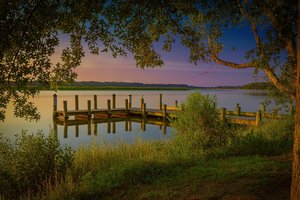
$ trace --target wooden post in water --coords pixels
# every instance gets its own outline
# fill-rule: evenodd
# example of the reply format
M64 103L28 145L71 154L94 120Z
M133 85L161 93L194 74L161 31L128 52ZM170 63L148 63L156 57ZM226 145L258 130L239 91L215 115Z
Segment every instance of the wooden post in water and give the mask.
M141 109L143 109L144 103L144 98L142 96L140 101L141 103Z
M221 108L221 120L222 122L226 122L226 108Z
M128 132L129 126L128 118L126 116L125 123L125 132Z
M88 100L87 103L88 117L90 119L92 114L91 113L91 100Z
M115 109L116 107L116 96L114 93L112 96L112 109Z
M240 116L241 110L241 106L240 108L239 103L237 103L236 106L236 115L239 116Z
M57 96L55 93L53 96L53 117L55 118L57 114Z
M94 95L94 109L95 109L99 108L97 106L97 95Z
M94 122L93 126L94 124L93 129L93 133L96 137L97 134L97 131L98 127L96 122Z
M112 133L115 134L116 132L116 122L113 121L112 124Z
M79 125L75 125L75 137L79 137Z
M111 100L107 100L107 107L108 117L112 116L111 115Z
M162 110L163 109L162 98L162 94L160 94L159 99L159 109Z
M128 130L131 131L132 131L132 123L129 119L128 121Z
M141 123L141 129L142 131L146 131L146 121L144 119Z
M67 109L68 111L67 106L67 101L63 101L63 115L65 120L68 119L68 116Z
M166 135L167 131L167 129L166 122L163 123L162 131L163 135Z
M128 98L128 107L131 108L132 106L132 95L129 95Z
M111 123L109 119L107 122L107 133L111 133Z
M255 122L256 126L260 126L261 122L261 117L262 119L261 114L262 113L260 110L256 112L256 121Z
M79 110L79 100L78 95L75 95L75 110Z
M67 138L68 136L68 126L67 122L64 122L64 138Z
M146 103L144 103L142 107L142 113L143 117L146 117Z
M167 115L167 106L165 103L163 106L163 110L162 115L163 113L163 119L166 119Z
M128 99L125 99L125 113L128 114L129 112L129 106Z
M91 121L88 121L87 127L88 131L87 130L88 133L86 134L91 135Z

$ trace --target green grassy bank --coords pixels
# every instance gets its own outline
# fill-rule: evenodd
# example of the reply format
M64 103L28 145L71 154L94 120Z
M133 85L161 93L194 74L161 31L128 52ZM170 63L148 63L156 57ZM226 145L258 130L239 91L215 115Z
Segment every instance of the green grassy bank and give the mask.
M167 142L148 142L136 141L133 145L121 144L116 147L96 145L96 143L86 147L81 147L75 151L60 146L58 140L51 135L47 138L41 134L34 136L23 134L14 143L1 139L0 148L0 169L1 199L13 199L17 198L28 199L273 199L278 200L289 199L289 188L291 173L291 164L288 156L292 149L293 119L286 119L272 122L260 127L253 127L233 126L229 124L223 124L213 117L215 113L210 97L195 94L184 105L185 110L174 123L175 131L175 137Z

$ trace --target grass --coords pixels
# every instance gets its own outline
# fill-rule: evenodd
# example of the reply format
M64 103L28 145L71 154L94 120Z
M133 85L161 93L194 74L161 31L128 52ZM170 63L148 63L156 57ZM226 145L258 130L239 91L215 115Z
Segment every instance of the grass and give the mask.
M252 156L206 159L202 158L184 159L174 156L170 150L170 143L165 144L159 143L137 143L131 146L124 144L116 148L103 148L94 146L79 149L74 160L74 168L69 175L68 181L64 181L47 191L47 196L38 196L37 199L148 199L181 199L192 192L195 195L201 196L207 194L208 192L212 195L226 195L224 188L230 188L233 193L238 192L249 195L259 193L260 197L264 197L271 187L274 188L278 187L286 193L289 187L291 169L290 162L283 162L262 156ZM227 185L232 182L238 182L245 185L237 191ZM197 192L197 188L202 187L207 184L211 184L211 190L201 194L201 190Z
M219 125L218 119L211 120L211 113L216 116L216 111L210 97L194 94L184 105L184 110L177 121L175 136L172 140L165 142L148 142L136 141L133 145L121 144L116 147L108 146L99 146L95 144L79 148L74 155L70 153L65 154L56 144L56 140L53 140L55 149L58 149L59 158L71 156L72 163L67 166L63 164L63 173L58 176L55 174L49 179L42 180L38 179L40 187L36 190L29 189L19 196L24 199L170 199L271 199L276 200L289 199L289 188L291 173L291 163L277 159L277 156L291 152L292 148L292 139L294 123L292 119L273 121L261 127L238 127L225 124ZM40 155L38 149L47 145L41 136L37 141L31 136L28 140L25 136L25 145L21 145L26 154L19 158L31 164L28 160L31 151L36 155ZM0 160L5 160L8 154L8 161L13 161L14 152L21 155L23 151L14 151L14 148L18 149L19 143L14 146L8 146L11 151L2 151L7 153L1 154ZM14 190L13 184L5 190L1 190L0 199L11 196L5 192ZM26 170L32 171L30 165L26 166L23 178L26 178ZM7 149L6 142L1 142L2 150ZM0 181L5 183L6 179L0 172ZM39 161L43 164L45 156ZM37 143L41 146L33 148ZM15 184L19 184L17 178Z

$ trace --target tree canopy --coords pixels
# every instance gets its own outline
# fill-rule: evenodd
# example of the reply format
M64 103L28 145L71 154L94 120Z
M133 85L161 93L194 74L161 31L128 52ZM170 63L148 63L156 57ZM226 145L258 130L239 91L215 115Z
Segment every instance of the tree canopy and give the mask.
M81 59L84 55L83 45L87 44L91 53L97 54L108 51L112 53L113 57L132 53L138 67L143 68L160 66L164 64L162 58L153 46L154 42L163 42L163 51L170 51L175 40L190 49L189 61L193 63L204 62L214 62L237 69L252 68L263 71L268 79L279 89L291 97L295 96L294 82L295 78L296 52L296 39L297 33L296 26L297 0L277 1L277 0L257 1L221 0L215 1L136 1L116 0L108 1L86 0L82 1L70 0L25 0L11 1L5 0L0 5L0 22L1 26L0 39L0 65L1 115L3 119L8 102L13 100L16 115L30 119L38 119L39 115L34 105L27 101L28 97L36 95L38 91L35 85L54 88L63 83L73 81L76 77L75 68L81 64ZM245 55L245 63L236 63L222 59L221 54L224 49L224 45L221 39L226 31L238 26L248 26L252 30L255 44L255 48L250 48ZM69 35L70 43L62 52L61 59L58 63L53 63L51 57L59 43L59 37L62 33Z
M163 50L170 51L174 42L179 42L190 50L189 60L193 63L204 62L214 62L236 69L253 68L256 72L261 71L265 74L267 79L275 85L282 93L297 101L294 149L293 179L292 188L292 199L299 199L300 191L300 105L300 52L299 37L300 25L299 2L295 0L193 0L185 1L163 0L146 1L134 0L81 0L1 0L0 5L0 119L4 119L6 107L11 100L14 104L16 116L32 119L39 119L38 111L28 99L38 93L36 85L54 88L63 83L73 81L76 77L75 68L80 65L81 59L84 55L83 44L87 44L91 52L95 54L110 51L114 57L131 52L139 68L163 66L163 60L154 47L155 42L163 42ZM236 27L249 27L253 35L253 47L249 48L245 54L243 63L237 63L223 58L222 53L225 49L222 39L226 31ZM51 57L59 43L60 34L68 34L70 41L69 45L62 51L61 60L57 63L53 63Z

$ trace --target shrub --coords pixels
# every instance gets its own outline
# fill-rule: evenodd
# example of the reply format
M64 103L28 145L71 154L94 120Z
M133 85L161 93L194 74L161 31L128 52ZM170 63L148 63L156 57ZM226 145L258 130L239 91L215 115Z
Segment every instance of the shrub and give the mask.
M227 124L223 123L220 119L218 111L215 104L215 98L211 96L207 95L202 95L197 92L189 95L185 102L182 106L184 110L177 112L177 119L173 123L174 128L175 132L174 142L176 147L183 153L190 154L190 152L198 151L201 154L206 152L210 150L224 145L227 143L230 133L229 129Z
M38 191L47 182L53 182L56 177L63 177L66 171L67 167L71 167L73 162L73 151L67 147L61 147L57 138L54 134L49 134L49 136L45 136L40 131L35 135L30 135L23 131L19 136L16 136L16 140L14 142L0 137L0 194L6 198L17 198L23 195L29 195Z
M293 136L294 126L294 120L291 118L286 118L288 119L275 120L268 123L262 126L258 127L249 127L248 129L235 133L237 134L232 141L230 145L226 148L224 148L224 152L228 156L235 156L258 155L269 156L283 154L288 153L292 151Z

